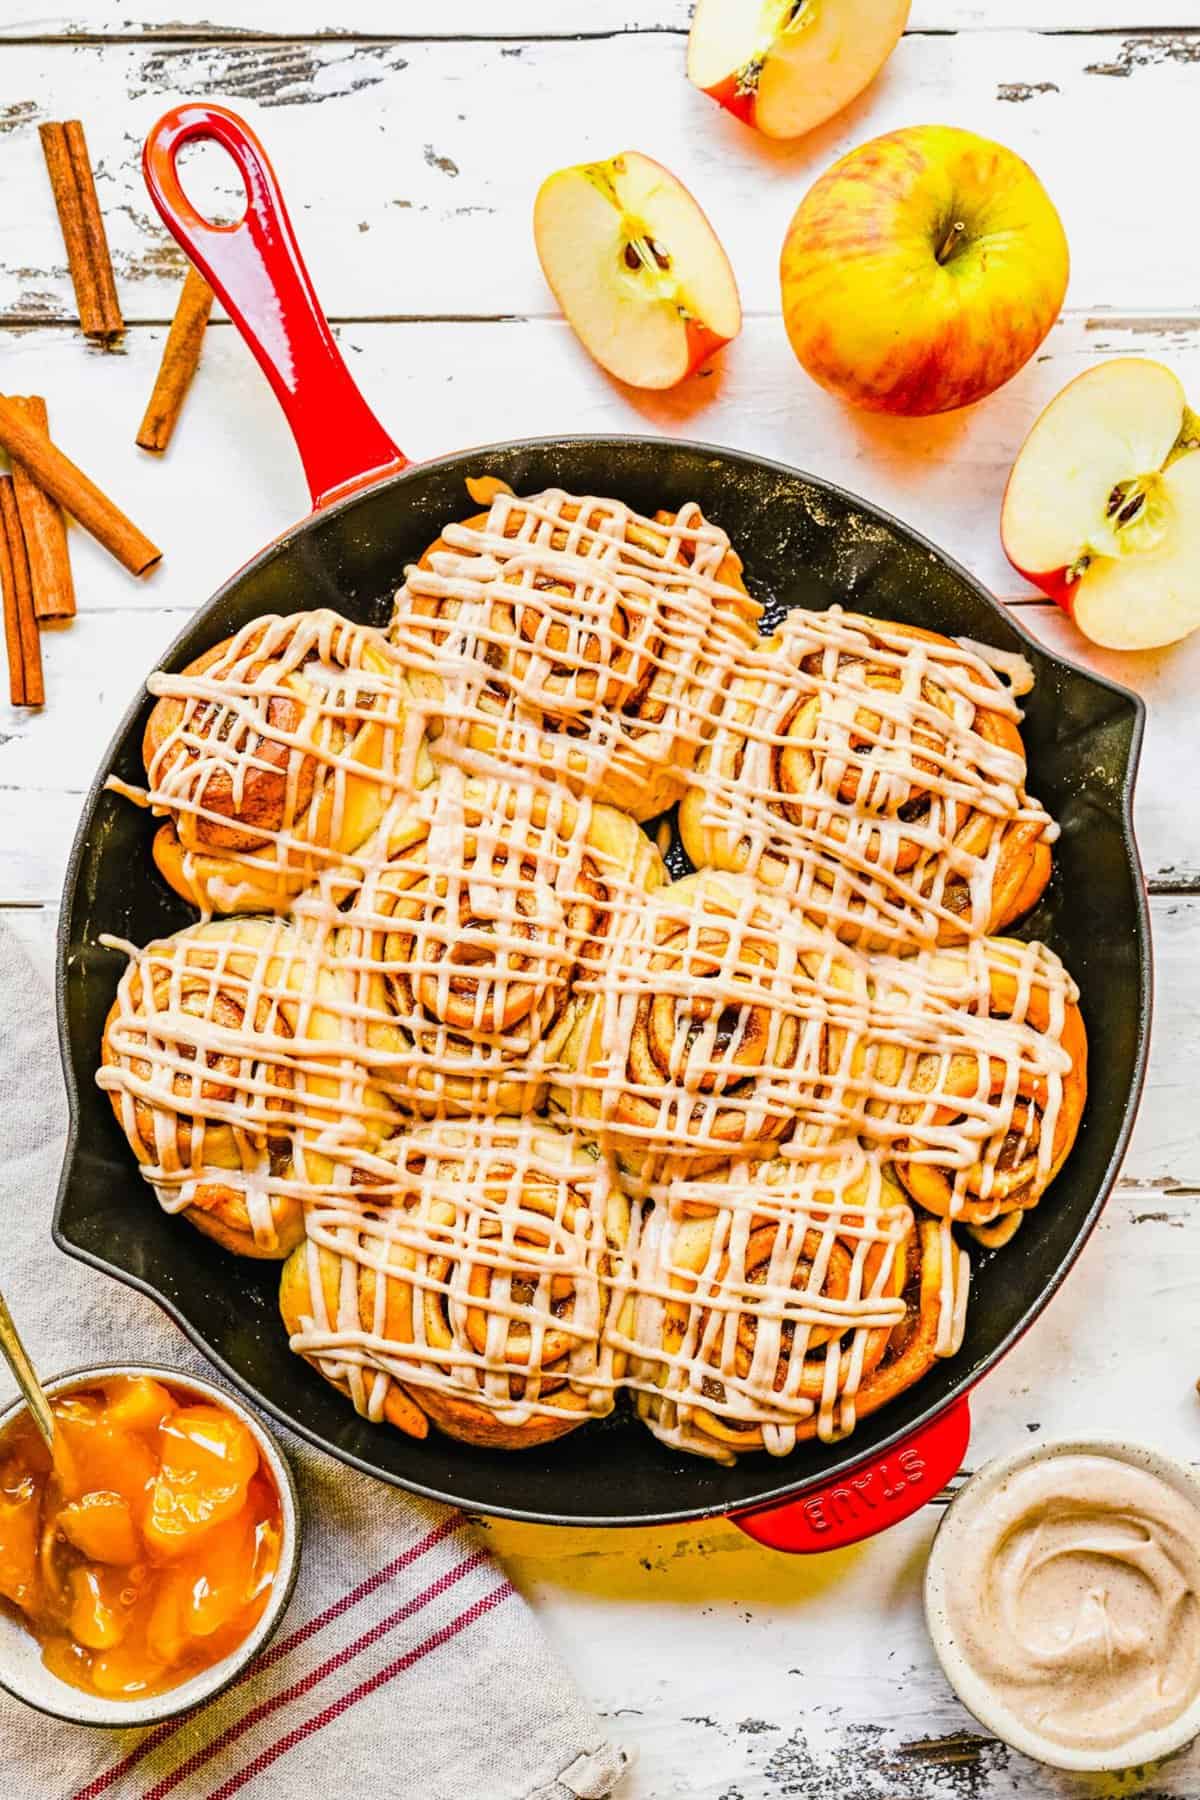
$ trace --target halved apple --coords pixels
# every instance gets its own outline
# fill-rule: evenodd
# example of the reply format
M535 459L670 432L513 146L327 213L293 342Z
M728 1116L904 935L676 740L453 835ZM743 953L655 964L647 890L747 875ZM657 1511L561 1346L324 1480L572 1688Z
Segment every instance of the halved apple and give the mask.
M603 162L573 166L551 174L541 185L534 208L535 245L545 276L570 325L594 359L618 379L642 389L667 389L679 382L740 331L742 310L730 263L706 216L686 188L658 162L631 150Z
M871 83L902 36L912 0L696 0L689 37L687 71L692 83L746 123L772 138L797 138L834 116Z
M1200 422L1189 409L1179 380L1165 365L1130 356L1106 361L1071 381L1037 419L1013 465L1002 504L1001 533L1005 553L1018 571L1070 613L1085 636L1105 647L1134 651L1172 643L1200 627Z

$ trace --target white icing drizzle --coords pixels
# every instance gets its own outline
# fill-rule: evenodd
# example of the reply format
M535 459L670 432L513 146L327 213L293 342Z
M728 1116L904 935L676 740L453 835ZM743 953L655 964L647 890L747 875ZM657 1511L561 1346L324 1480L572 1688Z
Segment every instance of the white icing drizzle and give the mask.
M376 1083L404 1110L424 1115L514 1112L539 1106L585 994L607 961L610 941L638 911L647 891L667 879L660 859L639 826L615 809L528 784L472 779L449 765L414 807L393 808L350 868L319 882L296 904L293 915L317 946L318 963L336 967L344 979L340 1008Z
M992 938L900 958L854 951L750 878L708 870L656 893L613 941L611 959L589 985L594 993L571 1045L576 1065L554 1083L558 1102L642 1177L769 1149L798 1125L825 1132L828 1142L857 1135L897 1158L906 1180L928 1165L949 1186L944 1211L959 1217L971 1196L981 1223L1041 1193L1055 1165L1065 1084L1072 1077L1072 1109L1084 1069L1062 1042L1069 1025L1079 1035L1076 988L1057 957L1042 944ZM1011 1141L1019 1103L1026 1105L1020 1146ZM1015 1160L1027 1178L1018 1185L1008 1165Z
M396 601L391 637L415 686L422 687L437 721L433 747L438 758L477 769L483 751L503 773L561 782L647 818L679 797L683 776L719 709L724 675L735 648L753 643L760 609L736 582L740 567L726 536L691 504L653 521L612 500L549 491L528 498L497 494L482 526L448 525L423 566L410 567Z
M956 1226L995 1242L1038 1199L1071 1145L1082 1104L1086 1053L1072 980L1048 948L983 935L1047 866L1054 826L1028 795L1013 696L975 651L841 612L795 615L764 644L726 537L692 506L652 521L609 499L496 492L481 525L452 527L398 595L392 644L327 612L258 620L191 672L150 682L174 708L149 747L148 802L176 826L183 878L214 908L277 907L280 917L213 919L130 955L108 1025L100 1081L164 1207L219 1217L267 1254L305 1236L284 1277L293 1343L374 1420L402 1393L452 1433L534 1443L607 1410L625 1384L654 1433L676 1447L726 1458L747 1447L782 1455L804 1436L832 1440L962 1342L969 1269ZM680 818L719 867L669 885L659 852L639 827L688 783ZM777 779L782 763L804 777L785 798Z
M911 1208L879 1160L853 1141L833 1148L803 1134L770 1163L729 1162L707 1179L673 1179L660 1190L633 1249L635 1310L631 1335L620 1344L631 1360L626 1383L635 1389L639 1412L659 1438L673 1446L724 1461L753 1447L786 1455L803 1436L835 1441L853 1430L859 1410L872 1410L957 1346L954 1321L965 1316L968 1259L937 1226L917 1232Z
M277 1253L281 1237L298 1224L310 1177L330 1179L331 1163L368 1139L377 1122L363 1072L342 1032L336 1009L321 1004L333 988L297 931L283 919L240 918L205 922L140 949L110 938L101 940L130 954L107 1024L97 1084L106 1091L148 1181L166 1210L213 1214L247 1237L260 1252Z
M1032 691L1036 683L1034 670L1027 657L1018 652L1006 651L959 633L953 640L960 648L981 660L1005 680L1012 695L1018 698Z
M283 905L362 840L395 796L412 794L429 776L422 749L423 718L412 710L405 676L383 635L321 609L255 620L181 673L155 673L146 685L158 701L147 732L147 788L144 794L113 778L107 785L169 819L164 839L188 897L207 911L256 911Z
M834 608L824 612L792 611L775 636L756 648L732 652L724 672L730 690L719 724L691 774L679 821L692 860L746 872L792 895L796 904L864 947L896 949L994 932L1030 905L1049 873L1048 847L1058 832L1042 807L1024 792L1025 762L1012 695L979 654L943 639Z
M311 1307L290 1339L293 1349L312 1358L330 1380L345 1384L366 1416L381 1417L388 1376L434 1404L436 1394L461 1400L512 1427L550 1416L575 1423L611 1410L617 1381L614 1349L603 1328L611 1310L621 1307L620 1257L628 1208L604 1159L569 1133L541 1119L502 1118L429 1122L391 1139L360 1162L351 1183L312 1206L307 1219L307 1297ZM335 1257L349 1279L339 1278L337 1308L327 1306L320 1260L323 1253Z

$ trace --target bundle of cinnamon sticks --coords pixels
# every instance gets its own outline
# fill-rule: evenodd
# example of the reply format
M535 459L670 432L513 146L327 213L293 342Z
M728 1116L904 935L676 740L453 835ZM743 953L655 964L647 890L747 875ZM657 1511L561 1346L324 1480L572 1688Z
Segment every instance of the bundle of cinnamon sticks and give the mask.
M73 618L76 604L64 514L69 513L133 574L145 574L159 562L162 553L51 440L45 399L0 395L0 447L9 453L12 474L0 475L0 589L12 704L35 707L45 703L39 627ZM81 331L109 347L125 332L109 249L82 123L72 120L42 124L39 132L75 294ZM214 297L199 271L189 268L152 394L136 438L139 446L157 453L167 449L197 364Z
M0 397L0 446L9 453L13 473L0 478L0 582L13 704L37 706L44 703L38 625L68 619L75 614L75 596L67 543L64 508L134 575L144 574L161 560L161 552L99 487L57 448L49 437L47 408L42 397Z
M15 705L41 706L44 702L39 627L42 622L67 620L75 615L76 602L63 513L25 463L14 458L10 475L0 477L0 578L10 677L10 698ZM8 404L40 431L48 434L48 413L42 396L13 397Z

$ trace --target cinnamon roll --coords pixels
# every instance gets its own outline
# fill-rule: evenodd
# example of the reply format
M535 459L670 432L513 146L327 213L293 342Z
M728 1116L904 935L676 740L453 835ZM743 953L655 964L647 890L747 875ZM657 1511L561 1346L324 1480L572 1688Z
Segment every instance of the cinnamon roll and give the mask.
M371 1109L368 1091L349 1053L329 975L314 966L299 936L281 920L241 918L199 924L141 949L124 945L131 957L105 1024L97 1079L164 1210L183 1213L196 1228L237 1254L269 1259L285 1257L303 1236L303 1200L312 1179L325 1179L338 1149L370 1137Z
M434 754L476 773L487 764L567 786L646 820L674 802L717 710L733 647L755 641L760 608L747 596L729 539L693 506L645 518L618 501L549 491L524 498L498 492L487 512L446 530L408 574L396 599L392 640L435 717Z
M168 821L156 833L152 854L173 889L206 913L262 912L281 909L330 865L359 847L397 795L412 792L430 777L421 740L421 715L412 709L403 671L382 635L323 609L256 620L177 673L156 673L147 685L157 699L145 730L146 804Z
M782 1456L807 1437L835 1441L852 1430L856 1421L901 1393L960 1343L970 1266L946 1227L930 1221L917 1228L903 1192L879 1159L850 1144L825 1159L732 1164L708 1181L676 1184L650 1216L634 1252L636 1300L630 1372L638 1413L662 1442L725 1462L751 1449Z
M1038 1204L1075 1143L1087 1095L1087 1040L1075 985L1057 957L1042 944L988 938L972 945L897 961L877 959L869 1040L861 1053L859 1080L867 1101L863 1129L885 1146L909 1195L927 1211L977 1229L992 1244L1010 1237L1021 1214Z
M705 870L684 878L650 898L640 919L614 942L610 960L564 1051L564 1069L551 1088L556 1103L609 1144L625 1168L650 1177L675 1164L696 1173L731 1156L766 1155L799 1124L822 1125L854 1045L851 1026L866 1003L866 965L748 878Z
M408 1112L488 1115L537 1109L585 995L606 961L610 941L668 876L652 843L630 816L557 790L497 781L461 782L448 770L415 810L389 824L366 856L367 872L334 937L333 955L355 987L354 1008L366 1058L385 1093Z
M501 1118L484 1121L430 1121L388 1141L343 1194L309 1210L307 1243L285 1265L280 1303L292 1346L351 1396L360 1412L412 1430L411 1407L451 1436L476 1444L517 1450L545 1443L611 1410L622 1367L607 1342L607 1321L624 1306L621 1262L629 1209L603 1158L581 1141L544 1120Z
M1035 904L1049 877L1054 826L1043 808L1025 792L1026 766L1014 696L980 655L932 632L833 609L823 613L795 611L759 651L743 654L713 739L702 751L678 816L684 844L695 863L749 872L862 948L881 949L952 941L1001 931Z

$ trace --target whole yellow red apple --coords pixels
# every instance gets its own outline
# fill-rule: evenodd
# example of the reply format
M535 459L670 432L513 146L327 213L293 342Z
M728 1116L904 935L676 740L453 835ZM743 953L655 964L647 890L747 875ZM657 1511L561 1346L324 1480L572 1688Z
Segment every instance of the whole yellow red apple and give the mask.
M800 204L787 233L780 260L784 321L795 356L814 379L841 398L869 410L906 415L931 414L967 405L991 393L1019 370L1041 343L1060 310L1068 279L1068 248L1060 218L1036 175L1020 157L1001 145L955 127L921 126L890 132L847 154L819 179Z

